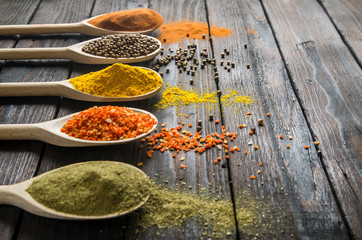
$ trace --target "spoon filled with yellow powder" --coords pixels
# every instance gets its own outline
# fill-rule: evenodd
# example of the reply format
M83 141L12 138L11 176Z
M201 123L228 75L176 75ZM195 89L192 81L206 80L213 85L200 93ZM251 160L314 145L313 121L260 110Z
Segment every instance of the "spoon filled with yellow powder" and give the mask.
M0 96L61 96L73 99L85 101L110 102L116 102L142 100L149 98L157 94L161 89L163 82L161 76L156 72L150 69L142 67L136 67L117 63L97 72L93 72L70 79L57 82L43 82L21 83L0 83Z

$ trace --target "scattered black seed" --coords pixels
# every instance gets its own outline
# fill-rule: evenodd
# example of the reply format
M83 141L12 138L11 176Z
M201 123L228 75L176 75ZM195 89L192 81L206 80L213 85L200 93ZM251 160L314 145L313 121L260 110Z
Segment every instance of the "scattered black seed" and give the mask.
M244 48L246 49L247 48L247 44L244 44Z
M247 69L250 69L250 64L249 63L246 65Z
M217 94L220 95L222 94L222 91L221 90L217 90Z
M251 131L255 133L256 132L256 128L254 126L253 128L252 126Z
M206 34L203 34L202 37L204 40L206 38Z
M200 126L202 125L202 120L198 120L197 124Z
M213 114L209 114L209 119L212 120L213 120L214 117Z
M169 71L169 68L166 68L166 73L169 73L170 69Z
M259 119L258 122L261 127L262 125L263 127L264 123L263 119Z
M190 85L193 85L194 82L192 78L190 81Z

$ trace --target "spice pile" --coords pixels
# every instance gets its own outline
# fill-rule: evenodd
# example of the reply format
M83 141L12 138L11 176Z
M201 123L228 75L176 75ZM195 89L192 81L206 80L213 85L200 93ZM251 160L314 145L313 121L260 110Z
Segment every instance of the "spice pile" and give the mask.
M143 35L137 34L115 34L113 35L102 36L100 39L92 41L83 46L82 51L93 55L106 57L113 58L133 58L147 55L154 52L160 47L159 42L151 37Z
M75 89L93 95L109 97L128 97L139 96L151 92L160 87L162 80L158 74L153 71L139 67L134 67L117 63L97 72L93 72L70 79L69 81Z
M198 39L205 38L209 33L209 27L206 23L198 22L193 22L182 21L178 22L172 22L167 24L163 24L160 28L162 34L158 37L160 41L170 43L177 42L186 38ZM217 37L226 37L232 33L232 31L228 29L211 26L210 31L211 35Z
M35 180L26 190L36 201L51 209L66 213L85 216L100 216L129 210L135 207L144 201L149 194L150 181L148 177L137 169L128 167L127 165L108 161L95 161L93 162L86 162L70 165L53 171Z
M218 107L219 101L217 95L221 93L221 92L202 93L198 91L190 89L186 89L175 86L166 86L161 95L161 99L154 107L160 109L164 109L168 107L174 106L178 107L180 106L194 104L196 105L205 104L205 108L212 109L215 107ZM221 102L225 104L225 106L230 106L236 104L241 104L250 105L256 101L249 96L245 96L239 95L236 90L227 90L225 94L220 99Z
M103 106L99 107L95 106L95 107L85 110L73 116L60 130L70 136L85 140L98 141L105 141L120 140L137 137L137 136L148 132L157 124L157 120L153 118L148 114L134 111L125 107L111 106Z
M167 150L171 151L175 151L172 157L176 157L182 151L187 152L193 150L198 153L202 154L207 150L216 147L221 150L224 149L225 153L225 158L229 159L228 152L240 151L240 149L236 146L229 149L228 143L228 139L232 142L236 137L238 133L230 133L226 132L225 128L226 127L222 126L222 133L220 134L216 132L211 134L204 137L201 136L201 121L198 122L197 132L193 134L189 131L183 130L181 125L175 128L167 129L164 124L159 133L156 133L149 137L146 137L145 140L148 146L153 146L152 149L147 151L147 156L151 159L152 154L155 150L159 150L160 152L164 152ZM214 163L221 161L221 157L214 160ZM183 164L179 166L182 168L186 168L187 166ZM188 127L191 128L193 124L189 124ZM215 124L220 123L216 119ZM182 161L185 159L179 159Z
M202 236L214 239L234 239L236 234L235 231L235 222L233 208L231 201L227 200L221 200L214 198L210 199L197 195L174 190L169 190L151 183L150 192L150 197L142 209L136 213L136 223L140 229L146 229L156 225L159 228L166 228L175 227L180 228L185 224L187 220L196 220L199 224L199 230ZM284 228L285 214L282 210L272 206L266 206L265 204L243 192L236 195L237 203L235 211L238 224L239 233L252 239L260 239L268 239L281 237Z
M143 31L153 29L155 29L161 25L163 21L163 17L156 12L150 9L130 9L132 10L127 10L108 13L89 20L88 23L94 26L105 29L116 31L130 31L128 32Z
M197 48L197 44L189 44L186 49L182 49L180 46L173 55L174 49L170 48L168 50L168 54L163 58L157 59L156 63L153 67L154 71L159 71L161 67L166 66L173 60L175 60L179 73L186 72L187 75L191 75L191 77L194 77L198 68L204 69L208 65L212 65L214 72L214 79L217 83L219 80L219 68L223 69L228 72L235 68L235 63L226 58L230 55L230 51L226 48L220 55L222 60L219 61L220 68L217 67L216 58L210 58L208 52L206 48L199 52L200 58L197 58L198 53L196 52ZM162 57L165 53L165 49L161 48L160 54ZM189 80L190 85L193 85L194 80L193 78ZM169 73L169 69L165 68L166 74ZM247 68L250 69L250 64L247 64ZM160 75L163 76L163 72L160 72Z

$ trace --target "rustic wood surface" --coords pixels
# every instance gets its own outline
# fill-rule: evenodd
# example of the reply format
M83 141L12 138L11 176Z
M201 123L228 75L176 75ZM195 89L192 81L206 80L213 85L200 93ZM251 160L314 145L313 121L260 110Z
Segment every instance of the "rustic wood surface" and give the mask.
M178 43L164 43L165 54L171 49L186 48L188 44L196 43L199 51L205 48L211 57L216 59L219 80L215 81L214 69L209 65L203 70L197 68L194 85L189 85L190 75L179 73L173 62L166 67L171 70L166 75L164 66L160 71L164 73L164 81L171 85L182 84L187 88L214 91L221 90L224 97L231 88L243 96L247 95L256 100L252 105L239 104L229 105L224 102L212 109L195 106L172 107L159 111L151 107L161 99L160 94L148 100L133 102L109 104L141 108L152 112L159 120L159 124L166 123L168 128L175 127L182 122L192 123L194 132L199 118L203 121L203 134L221 131L222 124L230 132L238 132L237 138L229 143L230 147L238 146L242 151L230 154L230 159L226 160L225 153L214 148L203 154L197 154L192 151L172 158L170 152L155 152L151 159L147 159L144 148L139 148L140 142L112 147L63 148L36 141L0 141L0 183L4 185L17 183L55 168L77 162L96 160L116 160L136 165L143 162L141 169L158 184L201 195L206 193L209 197L232 201L235 214L235 225L225 239L361 239L361 167L362 155L359 146L362 139L361 129L361 37L361 2L356 0L343 1L325 0L278 1L252 0L241 1L195 0L144 0L128 1L108 0L48 1L40 0L18 1L0 0L0 24L70 23L108 12L137 8L150 8L162 14L165 23L183 20L188 20L231 29L233 33L228 37L196 40L188 39ZM186 221L182 229L153 227L141 232L132 227L139 211L116 219L97 221L62 221L38 217L11 206L0 206L0 239L203 239L212 238L211 230L196 220ZM2 97L0 101L0 124L37 123L64 116L100 104L57 97ZM83 65L64 60L0 61L0 82L41 82L62 80L102 69L107 66ZM40 47L59 47L66 46L91 38L78 34L15 36L0 37L0 48ZM239 209L250 207L258 224L253 228L245 228ZM221 60L235 62L235 67L229 72L219 65ZM185 156L186 170L180 169L180 156ZM210 112L222 123L218 124L209 121ZM220 156L224 157L220 164L214 165L213 160ZM136 65L152 67L155 60ZM223 59L220 54L227 48L231 53ZM256 134L248 135L251 127L256 127ZM264 119L264 126L258 126L258 119ZM239 124L247 124L245 128L239 128ZM254 198L255 204L246 202ZM161 32L157 31L151 35L156 36ZM255 174L255 181L249 178ZM190 114L187 119L182 114Z

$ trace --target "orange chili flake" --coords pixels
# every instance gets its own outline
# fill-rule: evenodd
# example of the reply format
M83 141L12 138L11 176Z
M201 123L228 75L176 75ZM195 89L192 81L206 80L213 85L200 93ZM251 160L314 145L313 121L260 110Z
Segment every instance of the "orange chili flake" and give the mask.
M261 166L263 166L263 163L261 162L258 164Z
M281 133L280 138L281 139L283 139L283 135Z
M226 155L225 158L228 159L230 158L229 155Z
M255 150L259 149L258 145L255 145L254 148Z
M234 148L230 148L230 152L234 152L236 150Z
M244 151L245 155L247 155L247 150Z
M307 145L305 145L304 148L307 149L310 147Z
M267 116L270 117L271 113L267 113Z
M152 115L134 111L125 107L111 106L103 106L99 107L95 106L74 115L72 119L68 120L61 129L61 131L71 136L82 139L96 141L111 141L120 140L137 137L137 136L148 132L157 124L157 120L150 116Z
M154 151L152 150L150 150L146 152L147 156L147 157L151 158Z
M218 160L216 160L212 161L216 164L218 163Z
M190 116L187 114L184 116L187 118Z
M249 134L252 135L255 133L253 131L249 131Z
M285 146L288 148L286 149L290 149L290 145Z
M191 122L188 126L189 127L191 128L192 126Z
M215 124L218 124L219 122L219 120L215 120Z
M143 162L140 162L136 165L140 166L143 166Z
M175 158L176 158L177 154L173 154L172 157Z
M251 180L254 180L255 178L254 174L253 176L252 174L250 177Z
M217 160L220 161L221 161L221 157L218 157Z
M181 165L179 166L183 169L187 168L187 166L185 165Z
M251 112L247 112L247 115L251 115Z
M241 124L240 123L239 128L243 128L243 124Z

